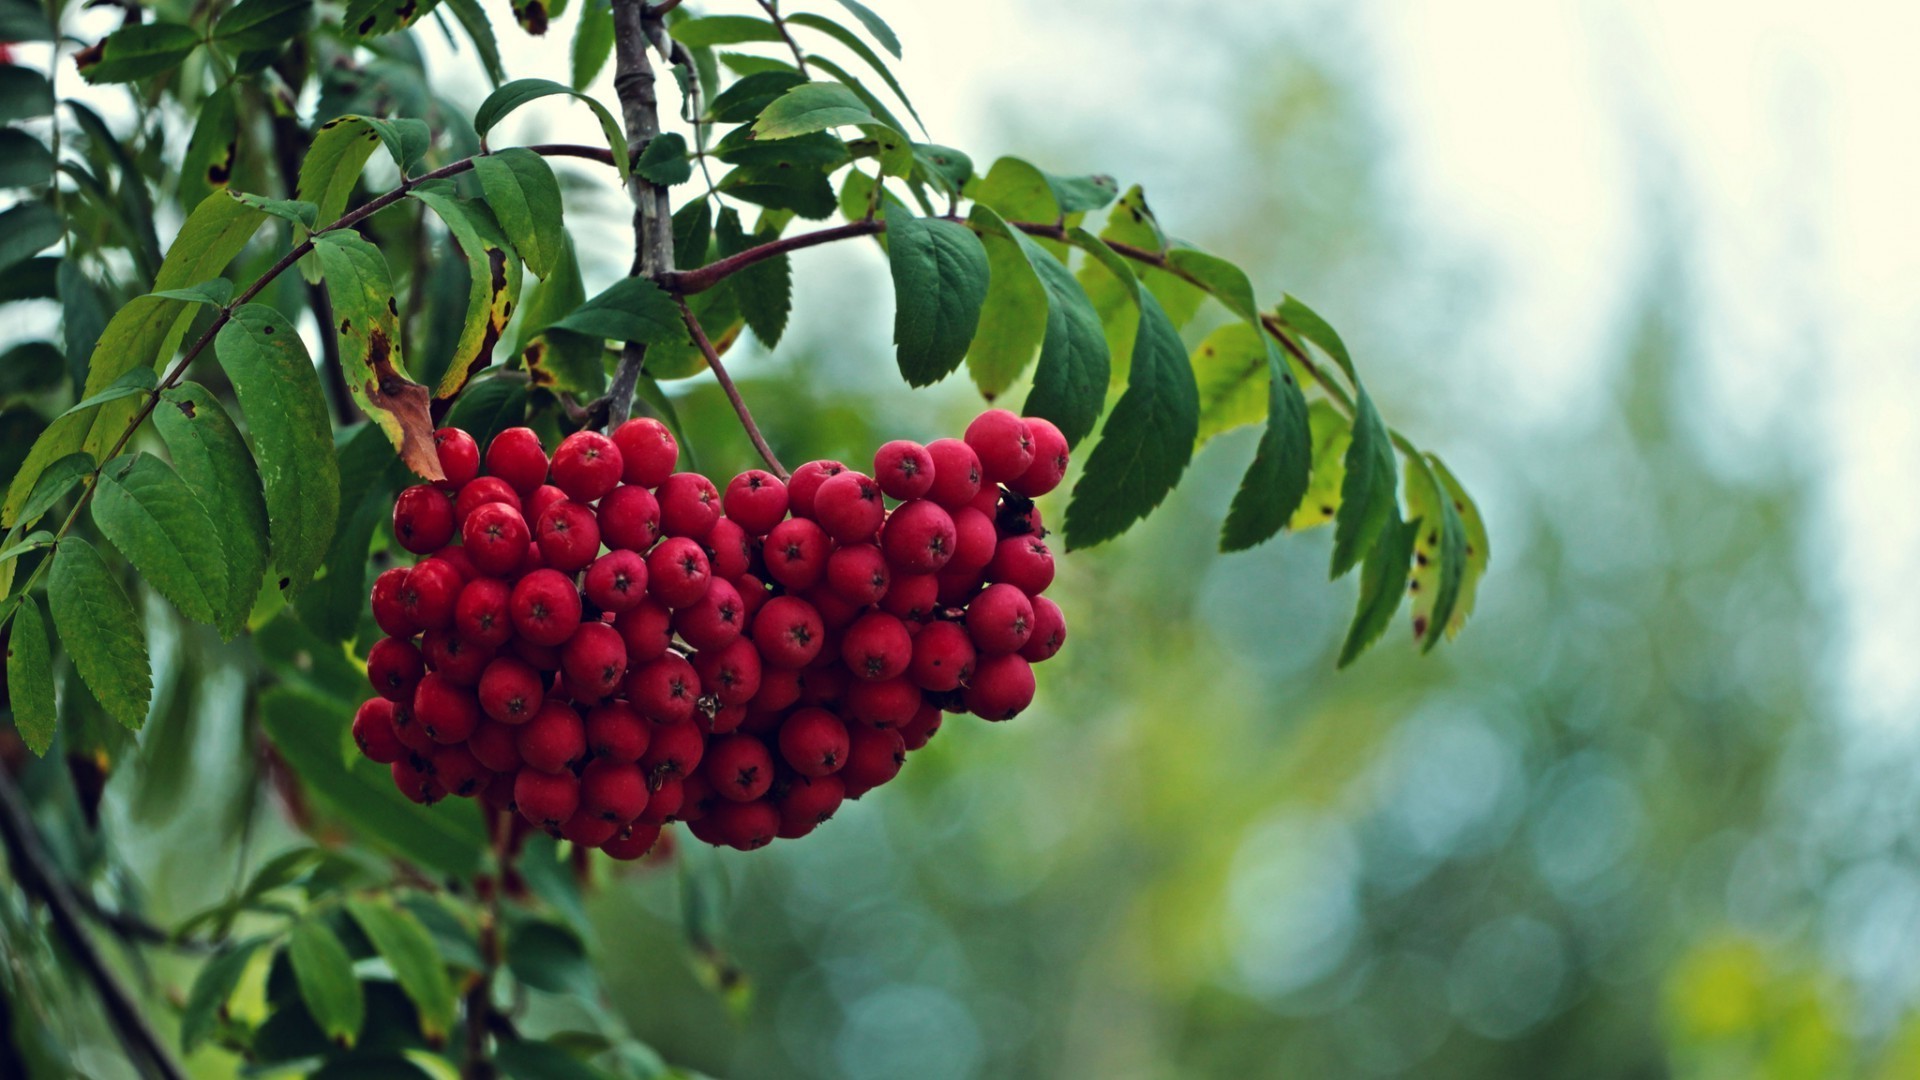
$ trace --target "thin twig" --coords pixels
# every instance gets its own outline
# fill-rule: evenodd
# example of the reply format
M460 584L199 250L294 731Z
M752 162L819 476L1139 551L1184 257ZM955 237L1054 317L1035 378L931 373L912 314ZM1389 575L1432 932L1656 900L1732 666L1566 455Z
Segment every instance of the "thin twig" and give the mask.
M783 481L789 479L789 473L780 462L763 436L733 381L722 363L718 354L692 310L683 298L675 297L684 322L756 449L773 473Z
M760 7L765 11L780 35L792 52L798 72L803 76L809 76L804 52L790 32L784 19L779 15L777 0L757 0Z
M743 251L694 270L672 272L656 279L664 289L681 296L693 295L707 290L733 274L759 262L793 251L850 238L877 234L885 231L885 222L876 218L779 238Z

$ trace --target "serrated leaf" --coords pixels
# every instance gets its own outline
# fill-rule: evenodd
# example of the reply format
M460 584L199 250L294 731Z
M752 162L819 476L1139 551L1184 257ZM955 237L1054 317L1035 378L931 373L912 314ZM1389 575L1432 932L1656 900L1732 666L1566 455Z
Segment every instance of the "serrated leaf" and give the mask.
M1260 421L1267 413L1270 373L1267 343L1263 332L1242 321L1225 323L1208 335L1190 355L1200 393L1199 441L1202 445L1217 435Z
M988 290L990 270L986 250L974 232L959 224L938 219L911 217L901 214L889 218L889 257L897 307L893 335L899 369L910 386L930 386L959 367L976 332Z
M139 730L148 710L151 687L150 667L140 617L96 548L72 534L57 545L48 579L49 605L55 629L79 676L108 715L129 729Z
M498 43L489 18L478 0L445 0L472 43L493 86L498 87L505 79Z
M520 147L512 147L475 159L475 171L486 199L505 235L536 276L544 279L554 270L563 241L562 202L558 181L548 163L533 151ZM644 152L639 163L644 176L647 156Z
M756 120L752 128L755 138L782 139L848 125L859 126L876 124L881 122L852 89L839 83L808 82L794 87L768 105Z
M232 639L243 627L266 570L269 521L258 472L241 435L216 398L201 385L186 383L162 393L162 401L153 414L155 426L166 444L180 478L197 497L212 520L222 549L225 605L216 621L224 638Z
M317 209L317 219L332 222L340 217L367 161L379 144L378 134L358 116L346 115L327 120L316 130L300 167L295 189L295 199L312 203Z
M14 726L33 753L44 757L54 738L57 722L51 651L39 603L31 596L22 596L15 610L7 648L7 686Z
M776 162L741 165L722 176L715 187L720 193L773 210L787 210L811 220L824 219L832 214L837 205L825 168L797 166Z
M597 77L611 57L614 40L614 28L610 0L585 0L570 49L570 68L572 89L583 92Z
M357 405L380 427L410 470L429 481L445 478L432 439L435 426L429 411L429 391L409 378L402 351L399 312L386 260L376 247L351 229L323 233L315 240L315 251L329 295L334 325L326 330L336 335L343 376Z
M408 194L426 204L447 226L469 268L469 290L467 314L447 368L433 395L437 400L450 398L481 369L491 363L493 351L518 299L522 281L522 265L486 205L457 197L451 182L435 181L416 185Z
M0 129L0 187L28 187L51 183L54 164L53 156L44 143L27 132L12 128Z
M1360 596L1356 613L1336 665L1344 669L1384 633L1405 594L1410 561L1420 522L1401 522L1396 515L1381 529L1362 566Z
M1446 632L1449 638L1457 635L1474 608L1479 584L1490 562L1490 542L1484 519L1464 487L1436 455L1428 454L1426 458L1461 521L1465 542L1462 581L1453 612L1446 624Z
M1009 228L1007 232L1021 248L1047 296L1047 322L1031 391L1024 406L1024 414L1043 417L1055 423L1072 447L1092 432L1104 406L1109 377L1110 358L1099 317L1081 287L1062 261L1025 234Z
M691 48L707 47L750 42L777 42L781 40L778 30L767 20L752 16L732 15L717 15L681 20L668 29L670 36Z
M770 349L776 347L784 332L791 309L791 271L788 257L781 255L760 262L733 275L726 284L741 317L763 345ZM722 208L715 226L715 235L722 258L777 238L776 231L760 231L750 236L744 234L737 210Z
M886 83L924 133L925 127L905 91L884 61L854 34L838 24L821 16L809 13L797 13L787 17L786 21L791 25L805 26L822 32L833 38L855 54Z
M599 101L562 84L544 79L520 79L507 83L496 90L481 104L474 117L475 134L484 140L491 129L508 114L526 103L550 95L565 95L585 103L593 110L607 139L623 183L630 178L629 148L621 125Z
M1064 531L1069 548L1086 547L1118 535L1161 503L1178 481L1191 458L1198 425L1198 390L1179 335L1150 291L1141 288L1137 294L1140 316L1127 388L1107 418L1101 440L1095 445L1068 508Z
M1330 574L1334 579L1344 575L1372 547L1382 530L1398 516L1396 499L1397 469L1389 432L1366 390L1361 386L1356 399L1351 442L1346 455L1340 506L1336 514L1335 537Z
M349 0L341 20L342 29L363 38L376 37L406 29L434 10L440 0Z
M288 956L301 998L315 1022L331 1041L349 1048L356 1042L365 1019L364 993L353 971L352 959L331 928L321 919L309 916L294 924L287 946Z
M635 162L635 171L650 182L663 187L671 187L685 182L692 177L693 167L684 137L673 131L656 136L649 141Z
M805 83L808 79L790 68L745 75L714 98L707 108L708 119L717 123L745 123L754 120L767 105L794 87Z
M305 32L312 14L312 0L243 0L218 18L213 27L211 39L236 53L258 50L276 50Z
M639 276L621 279L554 324L558 328L606 340L652 344L678 344L687 340L687 332L672 298L651 281Z
M31 67L7 64L0 66L0 122L10 123L50 114L54 108L54 99L51 85L43 73Z
M882 47L897 59L902 58L902 49L900 41L889 25L878 15L865 5L855 0L837 0L843 7L855 16Z
M1333 327L1315 311L1297 298L1288 293L1277 311L1278 318L1333 358L1347 375L1350 381L1357 381L1355 368L1345 344Z
M1259 323L1260 315L1250 280L1243 270L1225 259L1190 248L1175 248L1166 254L1168 265L1195 280L1234 314L1254 324Z
M239 131L234 92L231 86L222 86L209 93L202 103L182 162L176 194L183 205L196 205L210 194L229 187L235 168L239 146Z
M452 1027L456 1002L454 990L431 936L413 915L387 903L351 898L346 901L347 910L380 955L389 963L399 984L418 1009L422 1033L434 1046L443 1043Z
M991 211L977 205L970 215L988 256L989 281L978 329L966 357L969 374L987 400L995 399L1015 382L1033 358L1048 329L1047 294L1025 252L1012 233Z
M689 202L673 213L671 223L677 261L687 268L697 268L707 263L712 241L712 226L713 218L711 200L703 197Z
M318 208L315 204L300 200L273 199L246 192L237 192L229 190L229 194L235 199L266 214L279 218L309 231L318 227Z
M216 527L197 497L172 468L151 454L139 453L111 463L101 472L92 506L93 518L104 536L120 550L147 581L189 619L209 624L227 607L225 566Z
M1428 459L1410 454L1405 477L1405 492L1409 516L1421 523L1413 547L1414 563L1408 588L1413 597L1412 620L1415 639L1422 644L1422 652L1429 651L1439 642L1455 611L1466 569L1468 542L1464 525L1451 497L1444 493Z
M1312 460L1308 488L1287 526L1291 531L1298 532L1333 523L1338 510L1345 476L1345 457L1351 442L1351 423L1329 400L1317 399L1310 404L1308 413Z
M339 481L332 443L330 417L313 364L294 327L277 310L258 303L237 308L215 339L216 355L232 381L248 424L267 506L274 563L287 581L286 591L294 594L311 579L324 557L336 525L340 502Z
M1117 183L1109 176L1063 177L1047 172L1018 157L1001 157L991 166L973 197L1011 220L1053 223L1065 216L1102 208L1112 203L1118 194Z
M1267 349L1267 402L1268 422L1254 458L1242 480L1222 529L1221 550L1232 551L1252 547L1275 535L1296 514L1309 487L1312 463L1312 437L1307 402L1278 346L1263 334L1260 339Z
M180 1021L180 1040L182 1052L190 1054L214 1031L219 1015L238 988L239 984L255 954L268 941L264 936L228 942L200 968L189 991Z
M0 524L11 527L22 522L29 522L38 516L25 513L29 499L42 476L54 463L72 457L80 459L84 471L92 467L93 457L78 452L91 425L92 415L85 413L68 413L52 421L35 440L15 474L8 492Z
M80 62L78 68L84 80L95 85L128 82L151 77L179 66L200 43L201 33L190 26L178 23L157 21L124 27L107 36L100 44L98 58Z
M30 527L56 503L88 477L95 464L91 456L75 452L50 463L42 472L23 508L17 522L17 527Z

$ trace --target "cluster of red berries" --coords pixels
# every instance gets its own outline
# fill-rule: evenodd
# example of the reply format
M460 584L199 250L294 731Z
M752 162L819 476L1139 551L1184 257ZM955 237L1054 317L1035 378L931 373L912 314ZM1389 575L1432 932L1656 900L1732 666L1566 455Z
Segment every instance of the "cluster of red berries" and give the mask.
M1036 688L1030 664L1052 658L1066 637L1060 608L1042 596L1055 572L1034 498L1058 486L1067 466L1067 442L1050 422L990 409L958 439L888 443L876 453L871 477L832 461L809 461L786 482L760 469L736 475L722 493L702 474L674 471L679 447L660 422L632 419L608 437L588 430L568 436L550 458L530 428L505 430L482 452L467 432L447 427L434 434L446 480L405 489L394 504L394 537L420 561L380 573L371 592L372 614L384 634L368 653L367 674L378 696L361 705L352 726L356 743L415 801L472 795L572 841L625 859L644 855L667 822L682 820L697 839L747 850L809 833L841 804L895 778L908 752L926 745L948 710L1004 721L1028 706Z

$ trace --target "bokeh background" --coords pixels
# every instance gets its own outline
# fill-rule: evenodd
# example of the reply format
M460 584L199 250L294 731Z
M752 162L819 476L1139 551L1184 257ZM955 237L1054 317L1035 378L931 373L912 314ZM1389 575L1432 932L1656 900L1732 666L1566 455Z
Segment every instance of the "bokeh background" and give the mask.
M1213 540L1255 436L1246 430L1210 443L1167 508L1118 542L1064 558L1058 592L1072 635L1029 712L1006 726L953 721L900 779L803 842L751 854L682 850L707 887L690 900L676 869L641 871L594 892L588 905L617 1009L670 1060L719 1076L879 1078L1469 1076L1893 1077L1920 1074L1920 866L1915 857L1920 521L1911 490L1920 456L1920 217L1912 203L1920 9L1904 4L1249 0L874 0L907 46L901 72L936 142L1144 185L1168 231L1245 265L1265 298L1300 294L1339 325L1388 416L1449 458L1490 521L1494 561L1465 634L1422 659L1406 622L1348 672L1332 670L1356 584L1327 584L1324 529L1222 557ZM891 288L880 252L862 243L797 255L795 324L775 356L735 350L743 390L783 457L862 456L881 440L955 432L979 402L958 381L911 396L890 370ZM155 911L189 912L224 887L180 855L201 823L191 805L156 814L117 779L106 806ZM594 287L625 265L622 195L581 170L577 229ZM678 387L703 469L746 467L750 452L710 381ZM504 34L511 75L561 73L571 15L545 45ZM584 110L523 110L513 137L596 138ZM425 34L446 95L477 102L485 89L466 58ZM207 707L242 690L231 672L199 691ZM291 839L264 805L256 845Z

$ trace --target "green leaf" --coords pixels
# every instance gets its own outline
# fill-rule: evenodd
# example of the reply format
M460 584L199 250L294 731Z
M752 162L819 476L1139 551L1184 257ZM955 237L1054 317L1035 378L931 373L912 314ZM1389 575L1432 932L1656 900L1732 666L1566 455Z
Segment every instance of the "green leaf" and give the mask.
M597 78L611 57L614 41L614 28L610 0L585 0L570 51L572 90L583 91Z
M427 480L444 479L433 441L434 422L429 411L429 391L410 379L402 353L399 311L385 258L375 246L351 229L342 229L317 236L314 249L328 290L343 375L356 404L380 427L410 469Z
M332 814L353 829L357 835L388 852L448 876L466 877L481 866L488 839L475 803L456 799L435 807L416 806L395 788L389 770L356 754L344 754L354 705L349 701L318 696L312 692L281 685L261 695L258 712L265 731L310 794Z
M1408 589L1413 595L1413 625L1415 640L1422 643L1422 652L1429 651L1439 642L1451 621L1466 573L1468 542L1465 526L1451 496L1444 492L1428 459L1410 454L1405 479L1405 491L1409 515L1420 524L1413 550L1414 564Z
M403 172L412 164L411 158L427 144L421 139L426 128L417 121L395 123L356 115L341 115L328 120L317 129L299 171L294 198L314 204L318 222L332 222L341 217L364 168L376 146L384 145ZM302 270L308 281L318 281L316 261L303 259ZM307 230L296 228L296 239L305 239Z
M15 128L0 129L0 187L30 187L51 183L54 164L53 156L44 143L30 134Z
M376 37L406 29L437 7L438 0L349 0L341 21L342 28L362 38Z
M51 652L39 603L31 596L23 596L15 612L7 648L7 685L14 725L25 743L36 755L44 757L52 742L57 722Z
M1223 526L1221 548L1227 551L1247 549L1275 535L1297 512L1309 487L1313 456L1312 435L1307 402L1278 346L1258 328L1250 328L1266 349L1268 423L1250 467L1244 475Z
M520 147L512 147L475 159L475 170L487 202L505 234L536 276L544 279L554 270L564 237L561 195L558 182L548 163L533 151ZM642 175L646 175L647 153L642 154L640 161Z
M229 194L236 200L269 215L282 219L309 231L318 227L318 208L315 204L299 200L272 199L254 194L229 190Z
M758 17L735 15L718 15L681 20L668 29L670 36L691 48L708 47L749 42L778 42L782 40L777 28L771 23Z
M265 573L267 557L268 516L258 473L241 435L216 398L201 385L187 383L163 392L161 405L153 413L154 422L181 479L202 504L211 519L222 550L225 603L216 621L224 638L231 640L243 627Z
M867 6L854 0L838 0L838 2L858 19L872 36L890 53L897 59L902 57L901 43L889 25Z
M382 521L390 520L396 482L402 475L384 433L375 424L362 424L342 434L336 452L345 499L339 525L327 552L321 576L297 597L293 606L301 621L326 641L340 641L353 638L367 602L368 553L375 531Z
M788 257L781 255L760 262L733 275L726 284L745 322L768 350L776 347L784 332L791 309L791 271ZM737 211L728 206L719 214L715 229L721 257L726 257L777 238L777 230L764 228L751 236L744 235Z
M1259 421L1266 415L1270 373L1267 344L1261 331L1242 321L1225 323L1206 337L1190 356L1200 393L1199 441L1203 444L1218 435Z
M351 957L331 928L320 918L308 917L294 924L287 945L288 956L301 998L316 1023L331 1041L349 1048L355 1043L365 1019L364 993L354 973Z
M688 335L674 300L650 280L638 276L621 279L553 325L558 328L606 340L652 344L678 344L688 340Z
M1380 530L1377 541L1369 551L1362 567L1360 597L1356 614L1336 665L1344 669L1379 638L1389 624L1405 593L1413 547L1420 523L1398 521L1397 515Z
M669 187L683 183L692 177L693 168L684 137L673 131L652 138L643 149L635 164L635 171L644 178L658 186Z
M93 84L123 83L151 77L179 66L201 42L200 32L188 25L158 21L124 27L103 39L99 59L78 66L84 80Z
M151 686L150 670L140 617L97 550L83 540L70 534L57 545L48 579L49 606L56 631L83 682L109 715L129 729L139 730L148 710Z
M1320 315L1297 298L1289 294L1285 296L1277 312L1279 319L1333 358L1347 375L1350 381L1358 382L1354 365L1346 346L1336 331Z
M735 74L742 77L774 71L798 72L791 63L780 59L737 52L723 52L718 54L718 61Z
M787 210L813 221L829 217L837 206L826 169L817 167L794 167L784 163L756 163L737 167L721 177L716 187L723 194L775 210Z
M897 305L893 338L902 375L913 386L930 386L955 370L964 359L976 331L989 286L989 257L979 238L962 224L936 219L901 215L889 218L889 255Z
M92 506L93 518L105 537L121 551L146 580L189 619L210 624L227 608L225 565L216 527L197 497L170 466L150 454L139 453L109 464L102 472Z
M1103 408L1109 380L1110 359L1099 316L1065 264L1025 234L1009 228L1008 233L1020 245L1048 297L1048 318L1032 389L1023 408L1024 414L1043 417L1055 422L1071 447L1091 433Z
M1335 579L1346 573L1374 545L1378 536L1398 514L1396 499L1397 469L1389 433L1368 393L1361 386L1356 402L1351 441L1345 460L1345 472L1335 526L1335 536L1330 575Z
M149 295L193 303L203 303L216 308L225 306L231 299L234 291L233 283L225 278L218 277L184 288L158 291ZM154 375L152 369L137 369L150 376Z
M45 202L27 201L18 203L0 213L0 270L20 263L59 242L63 233L59 216Z
M843 125L872 125L881 122L850 88L837 83L809 82L794 87L767 106L752 126L755 137L763 139L779 139L812 133Z
M991 401L1003 393L1019 378L1050 329L1048 294L1017 235L987 207L975 205L968 220L981 239L987 255L989 280L978 329L965 360L971 377L984 396Z
M68 413L57 418L40 433L15 473L8 492L0 524L10 527L23 522L31 522L37 516L25 513L29 500L42 476L56 462L70 457L80 459L83 472L92 468L93 457L79 452L93 417L84 413Z
M222 86L210 92L202 102L182 163L178 180L177 197L182 205L196 205L214 191L228 189L237 160L239 131L234 92L231 86Z
M1191 458L1198 427L1198 389L1177 331L1150 291L1141 288L1136 295L1140 313L1127 387L1105 422L1103 435L1090 454L1067 511L1064 531L1069 548L1085 547L1115 537L1158 505L1178 481Z
M1009 219L1050 224L1066 216L1102 208L1112 203L1118 194L1117 183L1108 176L1062 177L1046 172L1019 157L1003 157L996 160L983 179L974 197Z
M43 470L21 512L17 525L29 527L84 480L88 477L94 466L93 458L83 453L73 453L54 461Z
M237 989L252 959L268 939L257 937L227 943L201 967L190 988L180 1022L181 1052L190 1054L213 1032L220 1014Z
M43 73L33 68L19 65L0 65L0 122L10 123L48 115L53 111L55 104L51 85Z
M489 18L478 0L445 0L473 44L492 85L497 87L506 79L496 36Z
M1351 443L1351 423L1328 399L1315 399L1308 408L1312 461L1308 488L1287 526L1291 531L1298 532L1333 523L1338 511L1345 474L1345 456Z
M884 61L854 34L838 24L821 16L809 13L798 13L786 17L789 24L812 28L830 36L861 58L888 86L924 133L925 127L904 90Z
M312 15L312 0L243 0L218 18L214 25L211 39L235 53L260 50L277 50L306 31Z
M597 992L598 980L587 952L580 939L568 929L550 922L528 919L512 927L509 934L506 956L508 966L515 978L532 987L549 992L591 997Z
M401 987L419 1010L422 1033L433 1046L444 1042L453 1024L456 1002L454 990L431 936L414 915L384 902L348 898L346 908L377 951L387 961Z
M51 548L55 543L54 533L44 530L38 530L28 535L23 539L0 551L0 563L7 563L29 552ZM19 530L15 530L8 535L9 542L18 534Z
M1457 635L1474 608L1479 583L1486 571L1490 560L1489 537L1483 517L1464 487L1436 455L1428 454L1427 459L1459 518L1464 532L1464 563L1461 585L1453 611L1445 625L1448 638Z
M516 1039L500 1041L496 1050L496 1058L501 1071L512 1080L610 1080L609 1073L570 1054L550 1042L539 1042Z
M1251 323L1259 323L1260 315L1250 280L1242 269L1224 259L1191 248L1175 248L1167 253L1168 265L1201 282L1205 289L1233 313Z
M313 576L324 557L336 525L340 502L339 481L332 443L330 418L314 366L294 327L277 310L258 303L238 307L214 340L216 355L232 381L249 426L268 511L274 565L287 580L286 591L296 594Z
M437 399L450 398L481 369L491 363L494 348L510 318L522 284L522 265L486 204L457 197L450 181L434 181L415 185L408 194L430 207L448 228L469 268L469 294L466 318L447 367L433 395Z
M554 272L544 281L530 288L521 308L518 339L513 348L534 385L573 392L588 400L605 390L604 343L599 339L551 327L553 323L581 306L586 298L572 239L563 233L560 257Z
M55 31L45 12L29 0L6 0L5 4L0 6L0 40L11 42L35 42L54 41Z
M112 384L69 408L68 413L76 415L84 414L104 404L152 392L158 380L151 368L135 368L125 373Z
M496 124L512 111L529 102L542 97L559 94L573 97L587 104L594 112L607 139L623 183L629 178L629 149L622 127L607 109L595 99L562 84L544 79L520 79L505 84L491 94L477 110L474 119L475 133L483 140Z
M958 194L973 176L973 161L963 152L953 148L929 143L914 143L912 147L917 177L938 186L951 193Z
M713 99L707 110L709 120L718 123L745 123L754 120L766 106L789 90L808 81L805 77L789 68L747 75L735 82Z
M526 420L527 392L524 383L495 378L479 380L472 384L456 399L445 420L447 424L468 431L481 446L487 445L494 435L510 427L521 426Z

